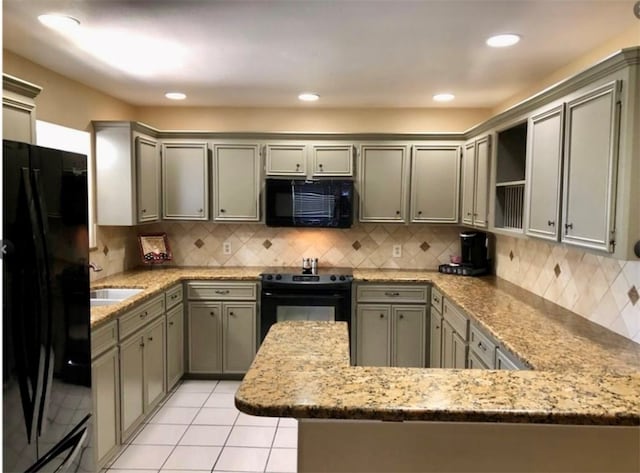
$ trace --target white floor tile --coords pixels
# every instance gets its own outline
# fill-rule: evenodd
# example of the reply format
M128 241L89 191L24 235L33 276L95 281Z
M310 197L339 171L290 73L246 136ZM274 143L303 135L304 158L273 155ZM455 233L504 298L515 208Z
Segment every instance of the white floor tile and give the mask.
M215 387L214 392L223 393L221 392L227 393L231 393L235 394L241 383L240 381L221 380L219 384Z
M167 473L203 473L205 472L210 473L210 469L199 470L189 469L190 470L182 469L177 470L175 469L163 469L159 471L162 473L166 472ZM138 473L144 473L139 471L138 471Z
M273 445L274 448L297 448L298 438L298 430L295 428L284 428L278 427Z
M239 411L235 409L217 408L209 408L203 407L193 421L193 424L200 425L233 425L237 418Z
M270 448L272 445L276 431L276 427L263 427L243 426L235 425L225 445L240 447L259 447Z
M204 407L214 407L231 408L235 408L234 397L236 396L232 393L220 393L214 392L209 396L204 405Z
M277 426L278 422L278 418L274 417L270 417L252 416L241 412L238 417L235 425L252 426L273 427Z
M146 424L142 431L130 442L135 445L176 445L187 429L188 425L155 424Z
M108 473L156 473L159 471L155 469L107 469L109 470L104 470Z
M180 441L180 445L205 446L224 446L233 426L229 425L191 425L188 429Z
M251 472L264 471L269 453L269 448L254 448L232 447L226 447L222 452L214 468L214 471L232 471Z
M200 408L188 407L179 407L163 406L150 421L150 423L169 424L182 424L187 425L191 423L194 419Z
M114 469L152 469L159 470L174 448L173 446L159 446L137 445L129 445L124 451L116 460L111 467Z
M278 427L298 427L298 420L294 418L284 417L279 419Z
M295 473L297 470L297 449L277 449L273 448L270 453L268 462L266 472Z
M173 407L202 407L209 396L209 393L189 392L176 392L168 399L165 405Z
M217 459L222 449L221 447L213 446L177 446L171 454L163 466L163 468L168 470L173 469L196 470L211 470Z
M184 380L180 385L176 391L183 392L202 392L211 393L218 384L218 380Z

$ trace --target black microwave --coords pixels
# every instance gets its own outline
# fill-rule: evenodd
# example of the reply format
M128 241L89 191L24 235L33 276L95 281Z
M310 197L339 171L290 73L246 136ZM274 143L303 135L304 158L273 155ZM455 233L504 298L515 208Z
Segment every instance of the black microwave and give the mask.
M347 180L323 180L313 181L282 179L266 179L265 187L266 201L266 225L276 227L314 227L347 228L351 227L353 220L353 181Z

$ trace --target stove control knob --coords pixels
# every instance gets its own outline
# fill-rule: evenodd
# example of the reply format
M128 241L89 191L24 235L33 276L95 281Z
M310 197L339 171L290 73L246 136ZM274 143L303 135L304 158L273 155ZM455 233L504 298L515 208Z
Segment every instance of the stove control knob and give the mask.
M336 280L336 276L335 275L331 275L330 277L331 281L335 281Z
M347 278L343 275L342 275L339 277L340 281L345 281L346 279Z
M268 280L272 280L273 279L273 275L269 274L266 276L267 281Z
M280 280L282 279L282 275L278 274L275 276L276 280Z

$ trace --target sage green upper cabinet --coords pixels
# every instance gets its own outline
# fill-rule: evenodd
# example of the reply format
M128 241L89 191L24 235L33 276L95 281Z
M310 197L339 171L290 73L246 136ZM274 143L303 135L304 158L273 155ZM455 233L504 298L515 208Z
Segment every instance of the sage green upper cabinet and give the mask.
M353 176L354 147L351 144L322 144L322 145L312 145L312 175L315 177L328 176Z
M260 157L259 144L215 144L213 151L213 167L214 221L260 221L259 207L259 197L261 176L260 165Z
M564 106L560 105L544 111L529 118L528 153L528 215L526 231L528 235L557 241L559 237L560 219L561 181L563 134L563 124Z
M490 159L490 136L485 136L468 142L465 146L462 167L463 171L462 208L462 221L464 224L484 228L488 226L488 195L490 171L489 169Z
M96 151L96 188L97 224L107 226L132 226L137 224L158 221L160 213L160 157L157 143L144 127L132 122L93 122Z
M136 137L135 141L136 149L137 203L138 223L154 222L158 220L160 216L160 159L158 146L156 141L141 137Z
M411 221L415 223L458 223L460 164L460 148L456 146L421 146L413 147L413 153L411 171Z
M208 220L208 159L206 142L165 142L162 146L162 168L163 220Z
M614 210L616 187L618 119L617 100L618 82L613 81L575 98L567 103L567 109L564 172L564 223L562 231L562 241L586 247L613 252L612 233L614 226Z
M297 176L305 177L307 172L306 164L307 158L307 146L302 143L284 143L280 144L266 144L266 175Z
M403 223L407 222L406 211L406 204L408 192L408 172L409 154L407 145L367 144L361 147L359 166L360 178L359 184L360 190L360 207L359 218L361 222Z

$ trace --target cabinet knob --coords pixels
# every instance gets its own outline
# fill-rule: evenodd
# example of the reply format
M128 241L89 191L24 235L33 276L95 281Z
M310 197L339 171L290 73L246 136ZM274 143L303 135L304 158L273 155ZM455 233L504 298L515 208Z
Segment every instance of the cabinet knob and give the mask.
M142 211L142 213L146 213L146 209L142 209L141 213Z
M396 215L400 215L400 211L398 209L396 212Z
M567 223L569 224L565 224L565 228L566 230L573 229L573 224L571 223Z
M400 319L403 319L404 317L403 313L402 315L401 313L399 316Z
M434 301L437 303L441 302L440 301L438 297L433 297Z
M215 316L215 312L213 311L211 311L210 314L211 316Z
M171 296L171 299L174 300L179 296L176 294L175 294Z
M296 163L296 169L299 169L300 168L300 164L298 163Z
M441 329L439 328L441 327L436 325L435 329L436 327L436 330Z
M229 314L231 316L235 316L234 312L231 311Z
M485 353L487 350L487 348L483 345L481 341L479 342L478 343L478 347L482 349Z
M143 318L147 316L148 314L148 312L146 311L140 314L140 318Z
M224 209L220 209L221 214L222 213L225 213L227 211Z
M478 213L473 213L473 216L476 217L478 216Z
M555 221L549 220L548 221L548 226L555 226Z
M144 348L145 345L144 342L141 342L139 345L139 347Z
M203 211L203 209L201 208L197 211L200 213L204 212Z
M174 322L172 321L171 322L170 321L168 325L170 326L173 326L174 324Z
M418 215L422 215L422 211L418 211Z
M381 320L382 319L384 318L384 314L381 313L380 316Z
M148 337L148 341L153 341L153 337Z
M471 212L467 212L466 214L467 216L471 216Z
M323 164L319 163L319 165L318 165L320 169L321 171L323 167Z

